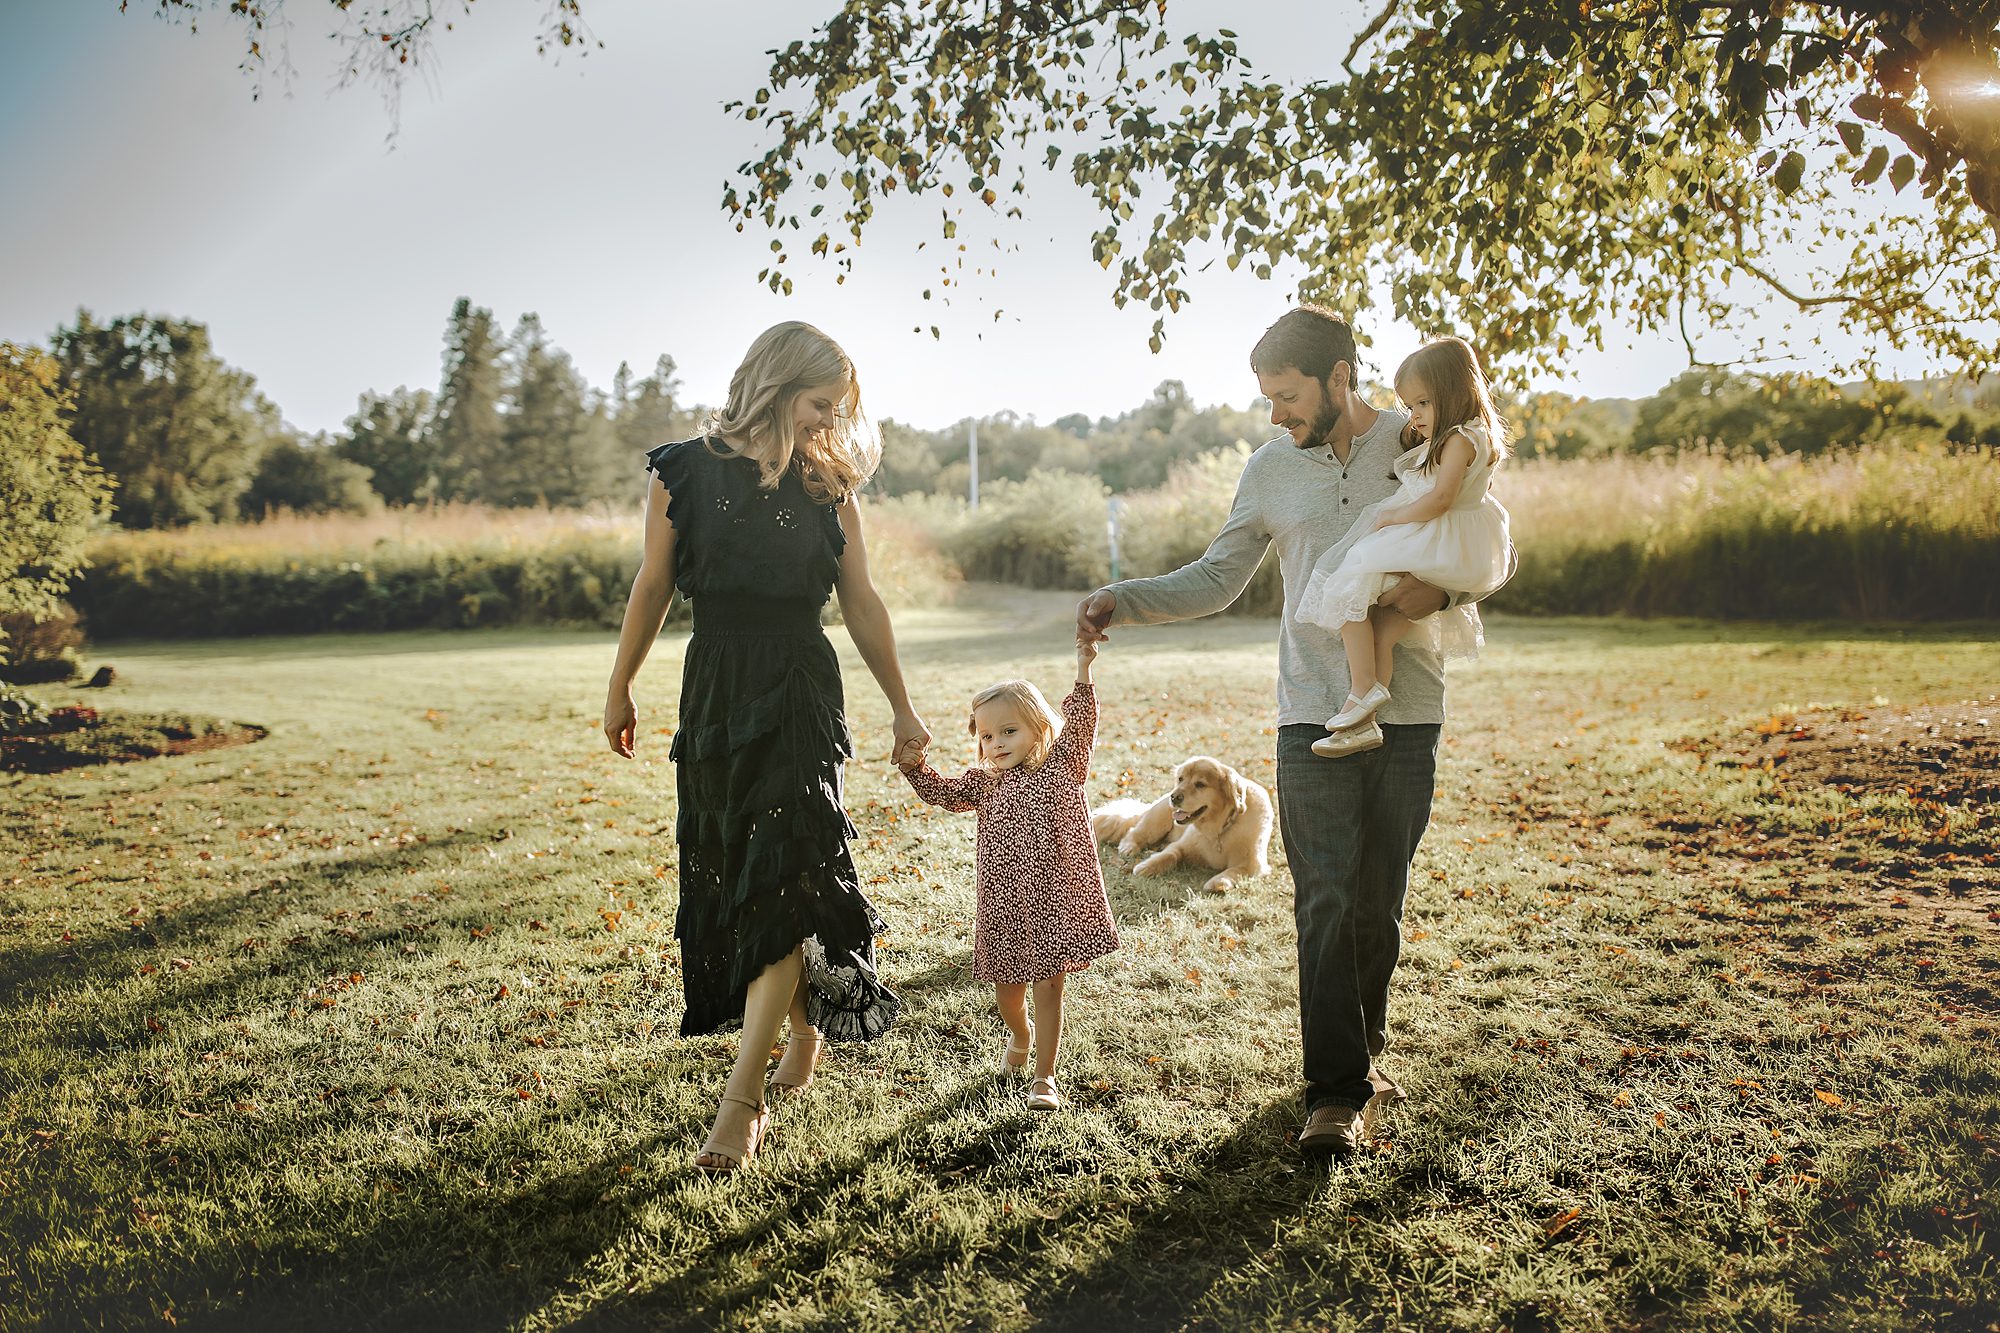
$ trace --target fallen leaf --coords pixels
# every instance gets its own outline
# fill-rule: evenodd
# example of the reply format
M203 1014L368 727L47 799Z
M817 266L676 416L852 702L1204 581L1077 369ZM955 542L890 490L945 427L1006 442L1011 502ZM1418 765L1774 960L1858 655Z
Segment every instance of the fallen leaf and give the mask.
M1844 1105L1844 1099L1838 1095L1824 1090L1816 1090L1814 1096L1827 1105L1838 1108Z

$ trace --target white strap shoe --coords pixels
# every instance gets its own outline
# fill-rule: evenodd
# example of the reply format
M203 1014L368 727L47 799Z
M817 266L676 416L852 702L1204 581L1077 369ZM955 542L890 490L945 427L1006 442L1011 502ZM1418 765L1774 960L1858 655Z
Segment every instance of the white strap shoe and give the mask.
M1370 687L1366 693L1358 697L1350 694L1348 704L1326 723L1328 731L1339 731L1353 727L1369 719L1392 698L1389 691L1378 682Z

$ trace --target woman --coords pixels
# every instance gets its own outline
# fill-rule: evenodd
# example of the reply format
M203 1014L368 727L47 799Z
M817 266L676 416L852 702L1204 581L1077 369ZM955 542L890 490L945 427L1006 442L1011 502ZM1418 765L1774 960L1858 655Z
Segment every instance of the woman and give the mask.
M846 840L854 834L841 805L842 763L851 753L837 659L818 622L829 591L836 591L848 631L894 711L892 756L925 749L931 737L907 698L886 610L869 577L857 492L879 459L879 446L863 415L853 365L835 342L810 325L788 321L757 337L731 381L727 405L710 419L710 435L653 449L643 559L628 602L605 707L604 729L614 751L630 758L637 729L631 684L661 626L676 587L693 605L693 631L684 660L679 725L670 753L677 766L680 901L677 917L686 1003L682 1035L706 1034L740 1021L743 1037L710 1134L693 1164L707 1171L733 1171L754 1160L770 1120L763 1093L766 1054L788 1016L791 1029L772 1086L798 1089L810 1082L824 1040L877 1038L892 1022L900 1003L873 971L873 940L882 923L861 892Z

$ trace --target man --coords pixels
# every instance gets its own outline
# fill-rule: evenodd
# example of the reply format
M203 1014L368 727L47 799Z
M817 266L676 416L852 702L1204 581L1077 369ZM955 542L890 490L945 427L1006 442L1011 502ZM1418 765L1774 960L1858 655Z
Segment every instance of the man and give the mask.
M1240 595L1272 543L1277 545L1286 598L1279 643L1277 785L1281 830L1295 888L1306 1119L1298 1144L1308 1153L1347 1157L1366 1142L1375 1114L1404 1094L1373 1066L1385 1047L1388 988L1400 948L1400 922L1412 857L1428 822L1444 703L1443 666L1436 653L1407 639L1395 647L1395 693L1374 720L1338 736L1334 755L1314 754L1311 743L1329 738L1325 720L1339 711L1351 683L1340 638L1291 618L1315 561L1344 535L1358 512L1398 489L1392 470L1407 414L1369 406L1356 391L1356 342L1345 319L1309 304L1287 312L1258 340L1250 359L1275 424L1288 432L1257 450L1246 464L1227 523L1199 560L1162 576L1122 581L1094 592L1078 606L1078 639L1101 642L1110 626L1169 622L1219 612ZM1406 574L1380 601L1417 620L1447 606L1446 593Z

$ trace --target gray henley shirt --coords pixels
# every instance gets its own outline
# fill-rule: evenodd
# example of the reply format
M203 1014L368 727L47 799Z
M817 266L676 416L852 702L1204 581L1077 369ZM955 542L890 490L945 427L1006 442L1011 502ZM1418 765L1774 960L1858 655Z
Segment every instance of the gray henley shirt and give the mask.
M1256 449L1245 465L1227 522L1200 559L1166 574L1110 584L1116 603L1109 625L1154 624L1203 616L1223 610L1242 593L1271 545L1276 543L1284 589L1284 613L1279 632L1278 723L1323 725L1345 702L1350 682L1343 643L1333 631L1294 621L1295 608L1318 557L1344 536L1358 511L1397 492L1393 468L1407 414L1380 408L1374 425L1353 440L1345 465L1326 444L1303 449L1287 434ZM1386 724L1442 723L1445 719L1444 666L1436 653L1405 638L1395 649L1392 700L1377 715Z

